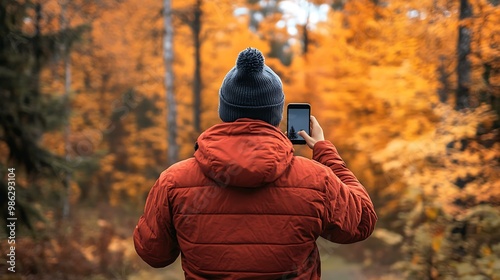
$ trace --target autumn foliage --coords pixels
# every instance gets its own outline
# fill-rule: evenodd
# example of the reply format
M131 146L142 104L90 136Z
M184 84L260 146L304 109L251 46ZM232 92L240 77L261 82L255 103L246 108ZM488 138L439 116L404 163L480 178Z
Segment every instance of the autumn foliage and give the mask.
M324 255L337 254L359 265L367 279L440 279L497 279L500 275L500 23L500 7L497 1L398 0L380 1L361 0L335 1L174 1L172 5L174 37L174 79L178 130L179 160L191 157L198 133L193 123L199 115L201 131L220 121L217 111L219 86L241 50L250 46L260 49L266 55L266 63L283 79L286 102L309 102L327 137L336 145L349 166L367 188L374 201L380 221L373 236L365 242L347 247L321 248ZM141 266L127 243L148 191L167 165L168 135L166 95L164 81L162 2L150 0L125 0L65 1L43 0L39 17L32 5L27 5L25 19L19 29L27 37L34 36L38 27L42 35L56 34L39 74L40 95L65 105L66 114L55 107L63 123L56 128L42 130L37 141L40 147L66 160L67 167L55 176L37 175L24 170L22 201L34 208L28 212L32 225L22 231L24 243L36 250L23 253L28 261L19 265L27 274L60 277L65 274L86 275L96 274L111 275L121 268L121 277L125 277ZM460 110L456 105L459 27L466 27L470 32L468 107ZM0 167L14 165L5 131L0 130ZM69 200L75 222L62 219L62 206L65 199ZM198 105L194 102L196 66L199 71L201 99ZM472 6L472 15L466 19L459 18L462 1ZM61 184L65 170L70 170L71 180L66 190ZM60 265L66 262L82 263L84 268L76 270ZM297 146L295 153L310 156L310 150ZM69 82L68 100L64 99L65 82ZM61 13L68 19L68 26L62 26ZM46 264L36 260L41 257L50 259ZM87 209L90 214L91 220L84 221ZM60 274L51 274L58 269L67 269ZM286 9L300 3L300 9Z

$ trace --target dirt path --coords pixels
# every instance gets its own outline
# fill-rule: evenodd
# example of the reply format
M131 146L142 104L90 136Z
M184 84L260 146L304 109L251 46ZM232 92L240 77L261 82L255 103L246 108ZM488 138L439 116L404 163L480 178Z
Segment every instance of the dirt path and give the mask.
M333 280L337 279L344 280L366 280L367 278L362 274L361 267L357 264L347 263L341 258L337 256L330 256L326 258L323 258L322 265L322 279L329 280ZM162 269L146 268L130 276L127 280L184 280L184 275L180 263L180 257L175 263L168 267Z

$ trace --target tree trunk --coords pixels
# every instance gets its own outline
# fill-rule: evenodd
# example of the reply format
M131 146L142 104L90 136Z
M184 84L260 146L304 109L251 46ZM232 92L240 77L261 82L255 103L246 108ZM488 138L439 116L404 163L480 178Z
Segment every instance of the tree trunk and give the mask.
M168 144L167 161L168 165L171 165L178 161L179 148L177 144L177 110L174 91L174 80L173 59L174 55L173 42L173 36L172 15L171 0L164 0L163 12L165 32L163 44L163 54L165 69L165 76L164 80L166 91L167 121Z
M310 20L310 8L308 5L307 10L307 16L306 23L302 26L303 36L303 47L302 51L305 56L308 54L310 41L308 29L308 27ZM309 3L308 4L309 6Z
M463 21L472 17L472 8L468 0L460 0L460 14L459 18L461 22L459 29L459 35L457 49L458 56L457 77L457 81L458 83L456 93L456 104L455 108L458 110L470 107L469 106L471 70L471 64L468 58L468 56L471 50L471 41L472 33L467 23Z
M200 119L201 111L201 92L202 88L201 67L201 47L202 43L201 38L201 29L202 21L201 23L202 11L201 7L202 5L202 0L197 0L194 9L194 16L193 21L191 26L192 30L195 55L194 59L195 65L194 69L193 92L193 120L194 132L198 134L201 130L201 123Z
M438 59L440 59L440 64L438 67L437 72L438 76L439 86L437 90L439 99L441 103L447 103L448 99L448 95L451 90L452 93L451 86L449 80L450 75L447 71L445 63L446 63L446 57L442 56Z
M61 32L65 34L62 39L60 48L64 66L64 99L66 114L66 118L64 126L64 136L65 158L66 162L69 163L71 159L70 150L71 152L71 145L69 140L70 128L69 118L71 109L70 106L71 74L71 68L69 51L68 47L69 43L66 36L69 25L69 21L66 14L67 12L68 0L63 2L61 6L60 25ZM70 206L71 186L72 174L68 171L64 173L63 184L65 193L63 196L63 208L62 215L63 219L68 219L70 212Z

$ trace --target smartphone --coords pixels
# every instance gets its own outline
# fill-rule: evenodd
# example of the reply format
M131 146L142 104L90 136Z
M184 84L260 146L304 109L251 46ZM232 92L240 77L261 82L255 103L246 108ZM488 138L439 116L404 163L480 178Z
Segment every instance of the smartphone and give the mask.
M292 144L306 144L306 141L297 133L301 130L304 130L310 136L310 105L307 103L290 103L287 107L287 137L291 140Z

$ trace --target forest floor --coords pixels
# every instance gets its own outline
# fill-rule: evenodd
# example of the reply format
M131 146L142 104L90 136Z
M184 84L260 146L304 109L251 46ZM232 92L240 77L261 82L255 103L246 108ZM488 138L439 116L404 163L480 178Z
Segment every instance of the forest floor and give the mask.
M331 279L354 280L365 280L369 279L363 273L359 264L349 263L345 262L341 257L335 256L331 256L322 261L322 279L328 280ZM167 268L159 269L145 267L136 273L132 274L128 277L128 280L162 280L166 279L173 280L183 280L184 276L179 259L173 264Z

